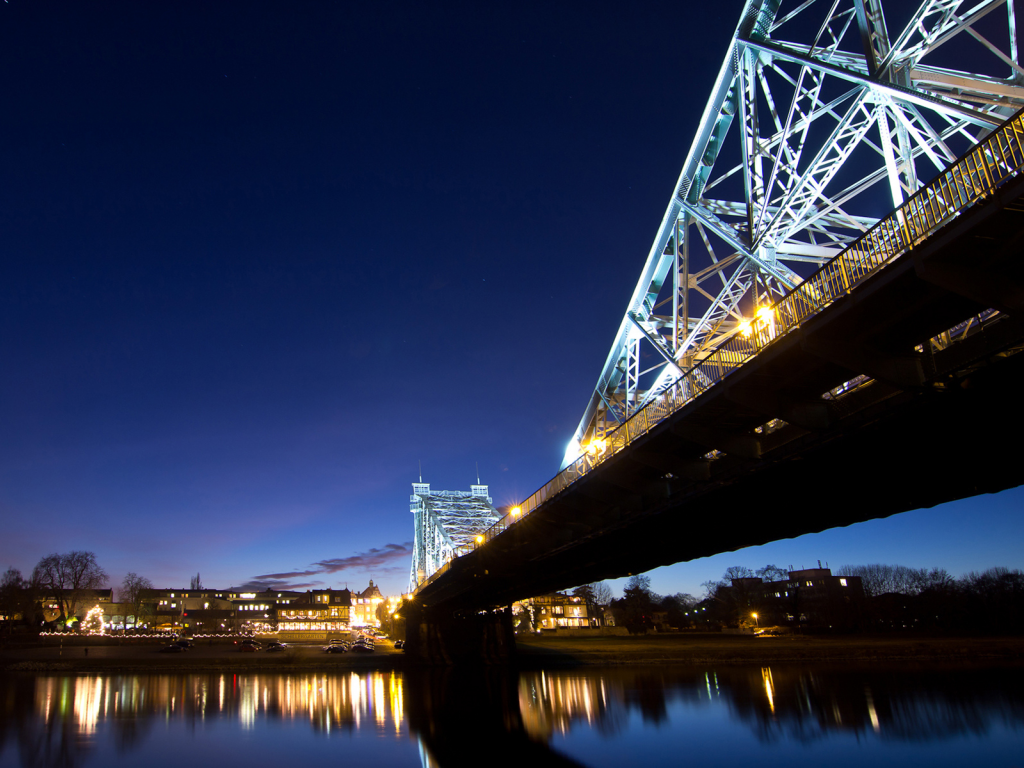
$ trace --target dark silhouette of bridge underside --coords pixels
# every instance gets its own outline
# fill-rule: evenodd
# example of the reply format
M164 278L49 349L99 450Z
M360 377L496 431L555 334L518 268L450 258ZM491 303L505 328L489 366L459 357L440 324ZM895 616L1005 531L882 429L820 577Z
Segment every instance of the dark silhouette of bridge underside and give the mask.
M449 570L416 593L422 608L437 615L458 615L605 578L621 577L657 567L1001 490L1024 483L1024 465L1018 447L1024 421L1020 397L1024 357L1014 353L1024 346L1024 183L1018 178L885 268L702 395L485 545L453 562ZM999 322L933 355L916 347L991 307L1002 311ZM821 396L861 374L873 381L831 401ZM774 431L756 431L774 418L787 423ZM710 462L706 456L715 449L723 454Z

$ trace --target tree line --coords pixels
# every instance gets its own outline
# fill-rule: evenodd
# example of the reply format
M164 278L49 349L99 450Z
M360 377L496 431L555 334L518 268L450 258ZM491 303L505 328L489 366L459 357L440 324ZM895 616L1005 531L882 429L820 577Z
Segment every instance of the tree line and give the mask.
M874 564L865 566L845 566L837 570L837 575L860 576L865 594L865 628L876 630L922 629L990 634L1024 633L1024 571L1002 567L991 568L983 572L969 572L956 579L942 568L918 569L895 565Z
M740 565L728 568L721 579L703 582L704 593L700 599L686 593L663 597L651 591L648 575L630 577L622 598L609 603L618 624L636 633L656 629L711 629L752 625L763 627L769 622L814 629L840 628L853 631L888 631L921 630L978 634L1024 634L1024 572L1000 567L955 578L942 568L916 568L895 564L846 565L835 570L835 577L859 577L864 597L834 605L799 603L799 586L785 588L792 595L785 605L789 612L779 610L780 600L764 599L765 589L743 579L759 578L765 583L790 582L788 570L770 564L755 570Z
M85 596L92 591L106 588L110 577L99 564L94 553L86 551L73 551L65 553L54 553L41 558L29 577L24 577L18 568L9 567L0 579L0 613L6 618L9 630L13 624L12 617L20 615L24 623L37 627L43 624L43 602L54 605L58 616L50 623L63 628L83 618L80 614L89 608L82 603ZM128 572L117 591L118 601L130 608L136 627L143 610L143 594L153 587L152 581L133 572Z

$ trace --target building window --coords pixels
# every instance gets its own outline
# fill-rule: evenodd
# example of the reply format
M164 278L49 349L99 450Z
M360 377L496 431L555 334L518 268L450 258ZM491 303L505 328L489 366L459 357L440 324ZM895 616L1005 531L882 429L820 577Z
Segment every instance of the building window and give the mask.
M841 578L839 581L841 586L846 587L847 585L847 581L845 578Z

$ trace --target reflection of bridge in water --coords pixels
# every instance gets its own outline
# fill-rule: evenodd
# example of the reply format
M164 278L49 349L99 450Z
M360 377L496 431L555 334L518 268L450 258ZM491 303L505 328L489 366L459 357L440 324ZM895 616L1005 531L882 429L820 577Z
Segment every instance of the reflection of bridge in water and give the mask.
M1013 384L1022 370L1024 288L1022 180L1024 161L1024 70L1019 66L1013 3L986 2L967 8L952 0L926 0L907 16L886 18L879 0L850 0L829 5L748 0L628 308L559 474L501 520L483 529L418 584L409 635L410 649L432 659L500 652L511 644L507 621L487 624L475 614L532 595L1019 485L1024 469L1003 446L1024 427Z

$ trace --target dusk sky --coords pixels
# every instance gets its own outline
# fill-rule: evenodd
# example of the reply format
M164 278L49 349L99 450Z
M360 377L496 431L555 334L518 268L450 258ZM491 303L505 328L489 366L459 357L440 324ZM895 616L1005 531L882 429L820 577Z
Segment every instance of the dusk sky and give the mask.
M635 285L743 3L484 3L54 2L11 0L0 5L0 254L0 570L12 565L28 575L41 556L91 549L116 585L131 570L164 587L185 586L197 571L206 586L365 587L371 577L389 595L406 590L413 528L408 499L420 471L433 488L468 490L479 474L499 506L523 499L556 474ZM697 592L731 565L836 566L880 562L946 568L955 575L996 566L1024 568L1024 492L1016 490L653 571L655 592ZM957 472L956 455L935 472ZM900 461L879 446L879 462Z

